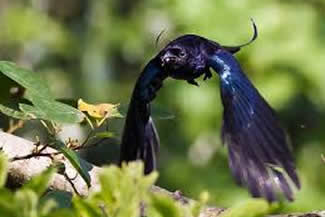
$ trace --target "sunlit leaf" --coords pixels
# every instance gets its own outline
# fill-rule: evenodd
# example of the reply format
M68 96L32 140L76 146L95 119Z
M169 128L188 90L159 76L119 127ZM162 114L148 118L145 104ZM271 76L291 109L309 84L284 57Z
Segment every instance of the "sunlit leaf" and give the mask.
M276 209L276 205L272 205L263 199L251 199L246 201L245 201L226 210L221 216L224 217L251 217L266 216L264 215L270 214Z
M82 213L82 217L100 217L104 216L101 214L103 214L100 208L101 207L95 206L86 201L82 198L77 197L73 199L73 203L75 207L79 212L80 213Z
M5 184L7 178L7 174L8 164L6 156L2 153L0 153L0 188L2 188Z
M98 196L103 199L106 204L111 204L105 208L109 215L120 217L128 216L129 217L134 217L139 216L139 211L140 202L147 201L148 197L149 190L152 185L157 179L157 173L155 172L147 176L144 175L143 166L143 162L132 162L127 165L123 163L122 168L115 166L111 166L104 168L99 177L100 182L101 186L101 191Z
M172 198L167 196L168 195L157 194L153 194L151 198L151 204L150 202L151 207L150 208L152 209L151 212L156 212L160 213L161 216L176 217L182 217L182 211L180 205L175 202Z
M53 211L53 210L57 209L57 204L55 200L49 199L50 200L46 200L40 201L40 202L38 206L38 211L40 214L40 216L49 216L47 215Z
M15 216L15 212L17 212L16 205L14 200L14 196L12 192L9 190L5 188L1 188L0 191L0 204L1 216Z
M80 158L76 152L72 150L65 146L65 144L60 141L56 141L54 145L53 146L54 148L63 153L63 154L69 161L72 165L78 172L82 178L83 178L86 183L88 187L90 187L91 181L91 180L90 176L88 172L90 169L90 165L88 164Z
M36 216L37 212L38 204L38 198L36 193L29 189L23 189L16 192L15 191L14 198L14 202L17 211L18 210L19 210L20 216L25 217L32 216Z
M199 216L199 215L202 210L206 205L209 199L209 193L206 191L202 192L201 192L199 196L199 200L194 202L193 206L192 204L192 208L191 212L193 216Z
M74 209L67 209L61 208L63 209L58 209L53 211L50 213L45 216L47 217L74 217L78 216ZM81 214L80 216L82 216Z
M97 104L89 104L85 102L81 99L79 99L78 102L78 109L81 111L87 112L89 116L100 119L105 118L121 117L123 116L119 113L117 107L118 109L119 104L111 104L107 103Z
M28 189L32 190L39 196L40 196L45 192L48 187L50 181L56 170L55 168L51 167L49 168L40 174L34 177L28 182L23 186L23 189Z
M97 104L89 104L85 102L81 99L79 99L78 102L78 108L80 111L87 112L90 117L95 119L96 121L96 126L101 126L104 122L106 120L112 118L122 118L123 116L119 113L118 108L119 104L111 104L107 103ZM90 123L91 126L94 124Z

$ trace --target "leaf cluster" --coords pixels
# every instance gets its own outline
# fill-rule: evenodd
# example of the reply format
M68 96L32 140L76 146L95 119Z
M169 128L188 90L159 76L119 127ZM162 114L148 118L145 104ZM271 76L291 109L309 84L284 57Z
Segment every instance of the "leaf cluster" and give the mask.
M121 169L116 166L105 167L99 177L100 189L99 191L91 193L87 198L83 198L76 195L73 196L63 192L48 191L48 187L51 180L57 169L52 167L33 178L16 191L13 192L4 187L7 174L7 160L2 153L0 156L0 210L1 216L8 217L59 217L63 216L102 217L112 216L117 217L135 217L142 216L147 212L147 216L160 217L166 216L171 217L197 216L204 203L192 203L185 206L169 197L165 195L151 192L150 189L155 182L158 176L157 171L145 176L143 174L143 164L140 162L135 162L128 165L123 165Z

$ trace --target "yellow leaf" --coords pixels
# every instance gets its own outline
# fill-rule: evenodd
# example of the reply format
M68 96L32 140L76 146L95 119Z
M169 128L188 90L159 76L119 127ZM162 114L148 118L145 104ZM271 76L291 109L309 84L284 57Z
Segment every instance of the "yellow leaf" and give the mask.
M119 104L111 104L107 103L97 104L89 104L85 102L81 99L79 99L78 102L78 108L80 111L87 112L89 116L94 118L98 120L96 120L97 126L100 126L106 119L114 117L121 117L123 116L119 113L117 107L118 109Z

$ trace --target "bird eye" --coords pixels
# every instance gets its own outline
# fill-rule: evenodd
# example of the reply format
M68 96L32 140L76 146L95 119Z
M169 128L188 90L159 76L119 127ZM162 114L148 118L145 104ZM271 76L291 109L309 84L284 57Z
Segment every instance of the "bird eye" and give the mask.
M186 53L183 51L182 50L179 54L179 57L185 57Z

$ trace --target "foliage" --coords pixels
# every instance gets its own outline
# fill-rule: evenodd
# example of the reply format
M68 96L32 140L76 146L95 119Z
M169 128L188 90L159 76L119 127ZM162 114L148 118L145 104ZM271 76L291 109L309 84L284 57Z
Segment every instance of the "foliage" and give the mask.
M88 110L83 107L82 109L78 110L69 105L56 101L50 92L48 87L38 75L28 70L21 68L10 62L0 61L0 72L1 72L19 84L26 89L26 93L24 97L32 102L34 106L21 103L19 104L20 112L0 104L0 112L1 112L10 117L22 120L26 120L37 119L41 121L49 132L51 140L50 146L56 149L66 157L81 176L90 188L90 178L86 164L82 161L77 153L71 148L67 146L69 142L66 144L56 137L57 132L61 130L57 126L58 123L78 123L84 120L86 116L81 112ZM120 113L118 112L117 105L109 106L109 112L107 109L103 112L102 122L108 118L121 117ZM96 133L95 137L110 136L109 132L103 132L101 133ZM96 107L93 105L87 104L88 107ZM112 104L101 104L106 106L105 108ZM89 124L93 125L89 120Z
M48 87L41 78L40 78L34 73L28 70L21 68L17 66L13 63L4 61L0 61L0 71L26 89L26 98L32 102L34 106L29 105L25 104L19 104L20 112L12 110L1 105L1 112L5 113L12 117L17 118L16 113L21 114L18 118L25 119L40 119L58 122L73 123L77 123L81 122L84 118L84 114L72 107L62 103L55 101Z
M275 109L291 137L299 174L302 181L302 189L296 194L294 203L284 203L283 210L293 212L324 208L325 182L324 164L319 155L325 152L325 87L324 60L325 18L324 14L325 4L322 0L305 1L293 0L245 0L239 1L233 0L215 1L217 0L161 1L138 0L134 1L87 1L75 0L67 2L60 0L54 1L34 0L29 2L19 0L1 2L0 26L0 59L6 59L31 68L47 82L55 98L81 98L90 101L127 103L136 79L145 63L168 41L181 34L192 33L204 36L226 45L235 45L246 41L250 34L250 16L256 21L260 36L255 43L241 50L237 56L244 70L263 95ZM164 84L155 101L174 114L176 119L165 121L156 121L162 144L159 160L160 177L157 183L169 189L181 189L186 195L193 196L204 190L209 190L212 204L228 207L251 197L246 191L235 185L227 165L227 154L219 139L222 113L222 107L219 99L218 82L212 80L206 83L200 83L199 89L184 82L168 80ZM9 106L16 101L6 91L16 85L4 76L0 78L0 110L22 119L29 113L40 115L33 102L33 109L27 106L21 108ZM100 146L88 151L85 155L91 162L104 163L115 161L118 141L110 138ZM26 123L26 128L15 133L29 138L36 126L31 121ZM123 126L120 120L108 122L117 137ZM4 114L0 119L0 127L6 129L9 125L8 119ZM155 38L164 28L166 30L155 48ZM79 141L88 136L81 126L76 132L82 131Z
M151 186L157 180L157 171L145 176L143 174L143 164L139 162L135 162L121 168L114 166L104 168L100 176L100 191L93 193L86 198L82 198L78 196L66 197L71 202L70 206L66 207L67 202L61 204L57 201L65 197L55 198L55 194L43 194L47 189L49 183L55 172L55 168L50 168L32 179L21 188L14 192L10 191L3 186L5 185L0 186L0 211L2 216L7 217L12 217L16 216L23 217L41 217L49 216L53 217L70 216L95 217L105 216L128 217L135 217L140 216L144 209L152 216L161 216L176 217L191 216L192 211L195 206L191 205L185 206L164 195L156 194L149 191ZM3 180L7 172L7 168L3 166L0 169L0 179ZM5 165L7 161L2 153L0 156L0 165ZM198 208L202 208L204 204L200 204Z

